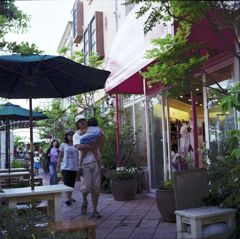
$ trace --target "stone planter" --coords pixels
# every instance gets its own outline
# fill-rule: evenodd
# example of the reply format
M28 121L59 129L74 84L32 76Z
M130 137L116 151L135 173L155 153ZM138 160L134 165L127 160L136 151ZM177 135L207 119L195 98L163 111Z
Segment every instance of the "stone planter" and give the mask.
M175 201L174 191L172 190L158 190L157 188L156 193L156 200L159 211L161 215L162 220L166 222L172 222L176 221L175 210L176 210Z
M112 180L110 181L110 185L113 196L115 200L120 201L126 201L135 199L135 197L137 190L138 186L138 182L137 179L128 179L124 180L120 180L118 181Z

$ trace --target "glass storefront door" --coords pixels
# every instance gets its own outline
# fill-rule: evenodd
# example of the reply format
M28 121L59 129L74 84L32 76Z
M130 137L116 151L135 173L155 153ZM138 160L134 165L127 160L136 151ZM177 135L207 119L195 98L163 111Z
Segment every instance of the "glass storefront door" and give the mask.
M151 172L151 186L152 188L156 188L160 182L164 179L164 168L163 149L163 145L162 124L162 107L160 94L156 96L152 97L147 100L148 105L149 129L150 151L150 158L151 166L150 164Z

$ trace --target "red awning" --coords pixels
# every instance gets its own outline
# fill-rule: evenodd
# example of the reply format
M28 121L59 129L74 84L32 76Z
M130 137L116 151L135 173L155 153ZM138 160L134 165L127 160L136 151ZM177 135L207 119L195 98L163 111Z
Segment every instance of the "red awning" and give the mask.
M171 24L164 26L160 24L155 27L146 37L143 32L144 23L148 14L136 20L135 12L139 6L136 6L134 10L129 14L117 34L113 43L109 56L106 69L112 72L111 73L105 85L105 92L112 94L143 94L143 79L138 72L143 70L154 61L145 58L145 52L153 47L151 39L163 37L168 33L173 34L174 30ZM228 30L224 29L221 34L225 35L222 38L212 30L209 29L210 25L206 20L202 20L201 24L193 26L189 38L189 42L203 42L207 48L202 50L204 55L207 51L210 56L211 57L227 51L231 48L234 49L234 41L232 35ZM158 85L150 89L147 88L147 93L162 86ZM199 25L206 25L207 27L202 27ZM207 63L211 61L210 59Z
M136 73L132 75L127 79L123 79L125 80L120 83L115 85L115 88L113 85L113 88L109 88L108 93L111 94L142 94L144 93L143 86L143 79L139 73L140 72L136 72Z

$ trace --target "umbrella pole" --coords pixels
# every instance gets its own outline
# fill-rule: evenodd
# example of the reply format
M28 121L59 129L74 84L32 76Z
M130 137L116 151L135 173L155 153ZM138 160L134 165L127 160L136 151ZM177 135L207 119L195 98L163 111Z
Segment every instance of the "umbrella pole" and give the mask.
M34 188L34 171L33 154L33 129L32 112L32 90L30 86L30 90L29 105L29 114L30 130L30 175L31 189L33 192Z
M5 166L8 170L8 173L10 174L10 153L9 155L10 147L10 127L9 120L7 120L6 123L6 138L5 136L6 143L5 141L6 149L6 161ZM10 176L8 178L9 189L11 186L11 181Z

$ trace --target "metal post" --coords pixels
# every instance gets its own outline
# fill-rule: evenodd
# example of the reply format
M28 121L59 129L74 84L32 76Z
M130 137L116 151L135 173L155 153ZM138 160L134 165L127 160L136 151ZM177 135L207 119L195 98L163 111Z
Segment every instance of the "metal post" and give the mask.
M195 168L199 168L199 162L198 147L198 143L197 126L197 122L196 105L196 101L194 89L192 89L191 94L192 111L192 125L193 141L194 158L194 166Z
M120 144L119 140L120 136L119 131L119 101L118 94L116 94L116 159L117 167L121 166L121 161L120 148Z
M33 129L32 112L32 95L31 88L30 86L30 90L29 105L29 114L30 130L30 171L31 187L32 192L34 189L34 171L33 154Z

